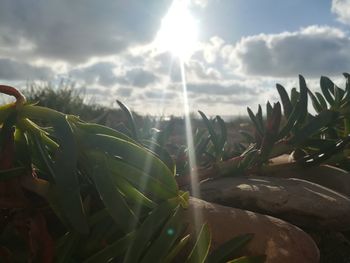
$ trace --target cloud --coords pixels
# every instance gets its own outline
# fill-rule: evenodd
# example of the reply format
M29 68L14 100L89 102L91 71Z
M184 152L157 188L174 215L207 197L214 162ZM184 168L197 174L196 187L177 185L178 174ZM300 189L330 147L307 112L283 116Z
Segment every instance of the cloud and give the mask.
M53 77L53 72L47 67L40 67L34 66L24 63L20 63L13 60L8 59L0 58L0 79L5 80L48 80Z
M220 72L216 69L207 65L203 62L197 60L193 60L187 65L186 69L188 73L186 74L190 75L187 77L190 79L195 78L193 79L208 80L217 80L222 78L222 76Z
M117 96L128 97L132 94L132 90L133 91L131 87L120 87L116 92L116 94Z
M159 27L161 18L165 13L171 1L159 1L155 0L145 1L131 0L125 1L105 0L107 1L83 0L72 1L64 0L30 0L22 1L2 0L0 14L0 50L3 56L13 54L9 50L21 47L17 56L26 55L27 57L56 59L74 63L84 62L93 57L113 55L122 51L131 45L146 43L152 40Z
M241 95L245 94L252 95L258 95L259 91L259 89L254 89L246 86L237 82L235 83L231 83L223 84L219 82L216 82L212 83L189 83L187 86L188 91L192 93L199 94L205 94L221 96L222 95Z
M295 77L297 74L302 73L308 76L318 76L323 74L334 75L338 75L342 72L350 67L350 39L344 32L339 29L325 26L311 26L295 32L286 32L278 34L261 34L243 38L232 48L225 47L227 56L229 54L229 63L236 67L238 62L238 71L244 74L260 76L287 77ZM227 54L227 50L232 51Z
M143 94L145 98L153 100L160 100L158 101L167 100L177 100L178 96L179 95L175 92L170 91L166 90L148 90L143 93Z
M204 8L208 5L208 1L210 0L192 0L191 3L192 4L195 6L200 6L198 7Z
M157 81L158 80L157 76L150 72L141 68L134 68L126 72L125 77L125 78L129 83L130 85L140 87L144 87Z
M202 43L203 57L207 63L212 63L216 62L217 59L219 54L220 49L221 49L225 42L224 40L216 36L210 38L209 42L205 43Z
M350 25L350 0L333 0L332 3L331 11L337 15L337 19L341 22Z
M244 108L240 111L245 111L247 105L250 105L254 100L254 98L250 97L243 97L245 98L234 96L217 96L213 97L213 96L204 95L199 97L195 100L195 102L204 105L219 106L220 108L220 105L225 104L232 107L233 108L238 106L240 108Z
M113 70L115 66L113 63L109 62L100 62L89 66L80 68L77 68L71 71L69 74L73 79L79 79L84 81L85 83L90 84L94 84L96 83L102 86L111 86L118 82L118 79L114 73Z

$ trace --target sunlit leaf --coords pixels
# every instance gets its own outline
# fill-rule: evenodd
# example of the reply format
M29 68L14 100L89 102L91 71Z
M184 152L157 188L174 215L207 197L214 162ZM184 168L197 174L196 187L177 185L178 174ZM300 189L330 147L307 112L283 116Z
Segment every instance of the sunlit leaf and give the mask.
M132 114L128 107L120 101L118 100L116 101L121 108L125 114L127 118L127 123L130 130L132 134L133 139L137 141L139 141L139 137L137 127L136 129L136 124Z
M261 263L265 262L266 258L267 257L263 255L261 256L244 256L237 259L232 260L227 262L228 263Z
M200 230L198 234L198 237L194 246L185 262L188 263L201 263L205 262L206 259L208 254L211 242L211 234L209 230L208 224L204 224Z
M234 255L242 248L253 238L254 234L245 234L243 235L237 236L226 242L222 245L212 252L210 254L208 257L208 262L211 263L218 263L225 262L231 259L233 255Z

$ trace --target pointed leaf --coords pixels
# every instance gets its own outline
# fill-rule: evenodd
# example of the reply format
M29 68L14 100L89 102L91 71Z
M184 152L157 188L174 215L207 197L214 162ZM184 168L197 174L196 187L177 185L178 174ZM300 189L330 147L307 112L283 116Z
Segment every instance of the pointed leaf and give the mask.
M209 230L208 224L204 224L199 232L196 243L195 244L186 261L184 262L189 263L201 263L205 262L206 259L208 254L211 242L211 234Z
M219 140L219 139L216 133L212 124L207 117L202 111L198 111L201 116L208 131L210 135L210 138L215 148L215 151L218 152L220 151Z
M86 263L96 263L107 262L115 257L123 255L128 248L135 235L135 232L132 232L122 238L119 239L98 252L90 257L83 262Z
M303 79L303 76L299 75L300 94L299 99L298 107L300 107L300 110L299 115L297 119L297 123L295 123L299 126L302 125L308 113L308 108L307 110L308 102L307 90L308 90L304 77Z
M226 263L261 263L265 262L266 258L267 257L263 255L261 256L244 256L234 260L229 261Z
M137 141L139 140L139 137L134 118L131 112L127 106L120 101L118 100L116 100L116 101L125 114L127 118L127 123L130 130L132 134L133 139Z
M284 115L288 118L290 115L292 111L292 107L293 107L291 102L290 101L289 97L285 89L282 85L278 84L276 84L276 87L280 96L282 103L284 111Z
M165 202L152 211L147 217L141 225L135 232L135 237L129 246L128 250L123 262L128 263L135 263L140 262L141 257L143 253L147 250L151 240L157 235L158 231L162 228L166 221L174 212L174 210L177 205L169 202Z
M190 238L190 235L186 235L188 236L183 237L173 248L164 259L163 262L164 263L169 263L173 262L173 261L178 254L187 244Z
M312 104L316 112L319 113L323 110L326 109L322 107L322 106L315 95L309 90L311 89L307 89L312 102Z
M258 122L258 121L255 115L249 107L247 107L247 110L250 118L253 123L253 124L255 128L255 129L260 136L263 136L263 131L261 127Z
M210 254L208 258L208 262L211 263L216 263L225 262L227 261L235 254L241 249L253 238L254 234L243 234L245 235L241 235L237 236L226 242L222 245L212 252Z
M107 210L118 226L124 231L129 232L131 227L138 221L135 215L126 202L124 196L120 192L118 188L114 184L112 178L111 172L105 157L104 158L103 153L92 152L85 153L88 159L87 162L89 162L89 167L91 167L91 175L96 187Z
M315 133L320 131L320 129L328 125L337 118L337 113L329 110L322 112L309 122L306 125L296 132L295 136L288 141L292 144L298 144L304 141L314 134Z
M142 259L141 263L156 262L162 262L165 257L169 252L172 248L174 246L175 242L184 231L185 227L182 220L181 220L184 215L184 210L179 206L173 216L171 216L159 234L158 237L151 245L147 250L147 252Z
M334 84L328 77L322 76L320 80L320 84L323 95L331 106L335 105L334 104L334 99L331 94L331 93L334 94Z
M295 87L291 89L291 93L290 100L292 105L295 106L297 102L299 99L299 93Z
M273 109L272 106L269 101L268 101L266 105L266 109L267 119L270 119L272 114Z
M319 92L315 92L316 97L317 97L320 104L322 108L322 109L326 109L328 108L327 103L323 96Z

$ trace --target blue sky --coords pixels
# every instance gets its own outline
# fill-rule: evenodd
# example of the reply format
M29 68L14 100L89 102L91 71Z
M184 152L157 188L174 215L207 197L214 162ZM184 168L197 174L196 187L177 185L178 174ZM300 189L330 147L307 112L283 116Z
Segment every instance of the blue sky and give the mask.
M261 33L279 33L283 31L293 31L297 30L301 27L305 27L316 24L323 25L341 26L341 23L336 22L335 17L331 12L331 1L321 0L260 0L225 0L221 1L208 1L207 8L202 10L202 22L204 30L203 35L204 39L214 35L220 36L224 38L228 41L238 41L242 36L253 35Z
M66 0L1 0L0 5L0 83L14 85L23 89L28 81L48 81L55 82L61 78L68 78L98 103L116 107L115 99L121 100L140 113L149 114L182 114L182 89L178 61L170 51L154 51L153 42L161 25L162 18L166 15L173 0L107 0L103 1L85 0L70 1ZM203 110L210 115L220 114L225 115L245 115L247 106L257 108L257 104L277 100L275 84L280 83L288 89L296 85L298 74L304 74L311 89L317 89L320 75L328 75L337 82L342 82L341 72L350 72L350 0L191 0L189 9L198 26L198 39L185 66L191 111ZM179 17L178 24L184 17Z

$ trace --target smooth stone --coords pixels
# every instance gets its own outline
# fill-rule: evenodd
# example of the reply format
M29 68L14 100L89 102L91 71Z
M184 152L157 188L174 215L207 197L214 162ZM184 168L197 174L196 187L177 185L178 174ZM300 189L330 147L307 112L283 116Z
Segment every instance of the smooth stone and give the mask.
M263 176L267 176L283 178L297 178L309 181L323 186L348 196L350 196L350 173L342 169L333 166L327 165L314 166L307 168L303 168L296 165L287 164L285 161L283 164L283 158L286 162L286 157L278 157L272 162L271 166L265 169L262 173Z
M341 231L350 229L350 199L346 196L322 186L308 181L292 178L286 179L282 178L262 177L229 177L205 181L200 184L200 192L201 198L207 201L229 206L248 210L270 215L275 216L299 226L316 229L325 229Z
M186 211L185 217L188 221L189 225L189 232L193 232L195 228L194 223L194 212L201 218L199 221L200 226L204 222L208 224L211 231L212 239L211 250L213 250L222 244L236 236L248 233L253 233L254 237L241 252L239 256L246 255L266 255L266 263L296 263L310 263L319 262L319 251L316 245L310 236L297 227L279 219L261 214L211 203L195 198L190 197L189 207Z

